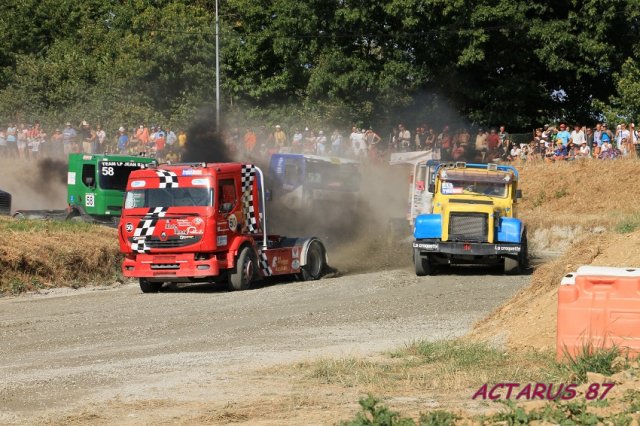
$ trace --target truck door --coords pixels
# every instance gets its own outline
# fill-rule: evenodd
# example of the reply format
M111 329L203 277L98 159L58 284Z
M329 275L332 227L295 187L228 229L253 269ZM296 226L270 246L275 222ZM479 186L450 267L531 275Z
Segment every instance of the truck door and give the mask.
M81 180L79 190L80 206L89 214L94 214L99 206L96 205L97 180L96 165L95 163L82 163Z
M216 220L217 224L216 229L216 244L218 248L225 248L230 245L233 236L242 232L242 228L244 223L244 219L242 214L239 190L239 183L235 177L231 175L219 175L216 196Z

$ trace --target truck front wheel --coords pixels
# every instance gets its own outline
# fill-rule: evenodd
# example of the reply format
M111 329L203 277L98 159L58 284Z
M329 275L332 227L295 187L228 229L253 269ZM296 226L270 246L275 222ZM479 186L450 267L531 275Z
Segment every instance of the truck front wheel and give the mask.
M414 249L414 257L415 271L417 276L424 276L433 274L433 267L430 260L429 255L421 256L419 249Z
M527 240L526 229L521 239L521 250L517 257L513 258L505 257L504 260L504 273L507 274L518 275L524 273L528 266L528 245Z
M155 293L159 292L162 286L162 282L151 282L143 278L142 277L139 281L141 291L144 293Z
M326 265L325 258L325 250L323 244L316 240L311 242L306 253L305 265L301 267L301 278L305 281L316 280L321 278Z
M236 262L235 269L229 274L229 291L240 291L249 289L254 278L257 264L255 253L250 247L246 246L241 249L241 250Z

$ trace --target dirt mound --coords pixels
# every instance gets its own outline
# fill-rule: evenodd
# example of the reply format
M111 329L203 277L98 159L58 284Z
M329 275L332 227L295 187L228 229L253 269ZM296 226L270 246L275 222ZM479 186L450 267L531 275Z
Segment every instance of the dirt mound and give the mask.
M94 284L110 284L121 279L120 274L121 257L119 251L116 230L101 226L74 222L24 221L6 217L0 217L0 285L0 295L4 293L20 293L26 291L52 287L76 287Z
M518 205L518 214L525 222L530 230L541 228L581 226L586 229L614 226L626 216L637 212L640 204L640 181L637 177L638 160L625 160L611 161L593 161L585 160L553 164L543 163L526 163L518 167L520 173L519 188L523 190L523 198Z
M557 317L557 290L563 276L583 265L627 267L640 267L640 231L627 234L606 233L590 236L573 245L559 258L541 266L533 273L531 284L516 294L512 299L476 325L470 337L485 340L501 341L505 338L510 348L532 347L542 349L553 348L555 344Z

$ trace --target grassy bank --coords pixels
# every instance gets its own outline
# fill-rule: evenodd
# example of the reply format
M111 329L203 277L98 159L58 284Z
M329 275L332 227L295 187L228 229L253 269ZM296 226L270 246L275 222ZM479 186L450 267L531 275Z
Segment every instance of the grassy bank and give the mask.
M111 284L121 279L120 270L121 258L118 249L117 235L115 230L101 226L72 221L66 222L19 220L7 217L0 217L0 268L3 272L0 276L0 294L15 294L54 287L78 287L82 286Z

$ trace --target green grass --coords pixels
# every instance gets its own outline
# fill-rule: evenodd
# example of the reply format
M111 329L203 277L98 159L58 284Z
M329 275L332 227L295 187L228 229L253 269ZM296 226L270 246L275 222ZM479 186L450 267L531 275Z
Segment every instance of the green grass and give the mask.
M635 214L628 215L624 217L615 225L614 230L615 232L623 234L633 232L639 228L640 228L640 213L633 213Z
M554 197L555 199L559 199L569 194L569 193L566 187L564 187L554 193Z
M614 365L614 361L622 355L620 348L613 346L609 348L598 348L594 347L590 344L586 344L582 346L579 354L575 356L571 356L565 352L564 358L566 362L558 365L560 369L570 380L576 380L583 384L587 379L587 372L597 373L602 375L609 376L628 366L628 362L625 356L625 362L621 365Z

